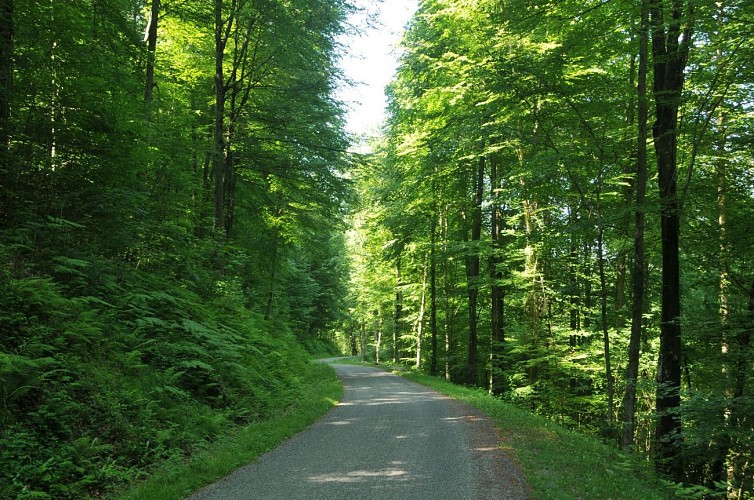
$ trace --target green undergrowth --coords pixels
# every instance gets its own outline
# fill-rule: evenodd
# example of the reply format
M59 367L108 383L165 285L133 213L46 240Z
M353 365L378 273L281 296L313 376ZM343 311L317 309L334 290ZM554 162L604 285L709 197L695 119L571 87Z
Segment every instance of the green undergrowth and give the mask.
M495 421L500 431L504 449L520 466L532 491L532 497L539 499L660 499L671 498L675 495L655 476L647 463L642 463L596 439L558 425L540 416L525 411L491 396L486 391L456 385L437 378L413 372L400 373L408 379L434 389L477 408Z
M194 455L188 460L173 460L166 463L155 471L149 479L117 497L123 500L134 500L153 499L165 500L182 498L227 475L236 469L253 461L262 454L272 449L282 441L308 426L338 402L342 396L343 390L332 368L323 364L315 364L311 368L309 381L302 391L301 398L295 406L268 420L248 425L224 437L208 448Z
M64 245L48 243L38 249L24 246L21 251L0 243L0 403L0 498L43 498L68 499L109 497L157 473L157 477L184 467L200 481L210 481L255 456L323 413L337 396L335 374L311 363L310 355L284 320L265 320L238 279L221 266L202 263L201 259L231 260L231 250L198 252L197 258L182 261L167 270L134 266L131 262L70 250L71 255L39 256L43 250ZM198 474L195 456L210 456L215 452L219 458L214 470ZM245 443L246 450L219 452L234 443ZM176 497L201 483L192 482L176 492ZM55 234L49 223L41 234L49 238ZM165 495L145 493L138 498L169 498Z

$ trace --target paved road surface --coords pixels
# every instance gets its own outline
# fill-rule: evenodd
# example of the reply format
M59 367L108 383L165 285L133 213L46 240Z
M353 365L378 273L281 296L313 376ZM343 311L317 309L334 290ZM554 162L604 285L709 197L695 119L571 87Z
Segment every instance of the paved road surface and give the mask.
M346 388L343 401L314 425L263 456L256 462L240 469L224 479L195 494L192 499L326 500L345 499L430 499L434 500L519 499L527 497L523 477L497 446L497 436L489 421L481 417L477 411L429 389L378 369L362 366L333 364Z

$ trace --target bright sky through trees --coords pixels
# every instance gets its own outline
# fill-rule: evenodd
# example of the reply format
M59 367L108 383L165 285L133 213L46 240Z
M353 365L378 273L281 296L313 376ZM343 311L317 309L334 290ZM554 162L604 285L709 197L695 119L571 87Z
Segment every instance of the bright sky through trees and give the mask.
M397 63L397 46L400 41L404 27L416 9L416 0L357 0L356 4L360 7L361 11L355 14L350 21L359 33L350 33L342 40L344 53L341 63L346 78L352 81L353 85L342 88L340 97L348 106L347 127L349 132L359 135L368 134L378 129L383 120L386 101L383 90L394 74Z

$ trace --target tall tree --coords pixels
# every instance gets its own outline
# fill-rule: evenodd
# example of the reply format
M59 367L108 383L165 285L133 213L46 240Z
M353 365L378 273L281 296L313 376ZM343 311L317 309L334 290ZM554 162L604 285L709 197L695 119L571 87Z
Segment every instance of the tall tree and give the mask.
M489 376L488 387L491 394L501 394L505 391L504 372L505 312L505 288L503 282L503 240L504 225L503 216L503 210L500 192L502 175L501 175L498 157L493 154L490 158L490 171L491 227L490 232L492 247L489 259L491 286L491 335Z
M10 209L11 176L10 157L9 153L11 104L12 97L14 46L13 42L14 36L14 5L13 0L1 0L0 5L0 184L4 193L2 203L4 213Z
M636 174L634 183L635 197L634 249L633 247L631 330L628 349L628 356L625 379L625 391L623 399L623 424L622 445L625 450L632 449L634 442L636 410L636 394L639 369L640 343L644 320L645 258L645 247L644 243L645 231L645 199L647 179L648 102L647 81L649 50L649 0L640 0L641 8L639 42L639 57L637 81L637 122L638 130L636 148Z
M477 161L471 185L473 186L472 197L467 221L470 238L466 258L466 267L468 302L468 310L469 332L467 362L465 379L468 384L477 384L479 351L478 338L478 305L480 284L480 260L482 225L482 206L484 199L484 179L486 160L482 155Z

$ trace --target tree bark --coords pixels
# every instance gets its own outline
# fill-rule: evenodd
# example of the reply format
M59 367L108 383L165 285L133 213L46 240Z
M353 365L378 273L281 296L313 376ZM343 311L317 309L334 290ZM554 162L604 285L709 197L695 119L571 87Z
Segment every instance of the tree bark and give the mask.
M417 344L416 351L416 363L415 365L417 369L421 367L421 354L423 335L423 326L426 307L426 292L428 269L428 254L425 254L425 260L422 278L422 284L420 304L419 314L417 319L416 330L416 340Z
M660 335L660 346L657 375L656 409L658 416L655 444L656 454L656 465L659 471L676 480L682 480L683 468L680 458L681 436L680 399L681 371L680 277L679 245L680 213L681 208L677 195L677 158L678 112L680 104L692 25L690 16L684 20L684 9L682 0L671 0L671 20L665 20L665 2L661 0L651 0L650 6L654 71L654 82L653 91L655 100L656 120L653 127L653 134L658 170L662 243L662 289ZM681 28L685 20L686 24L682 35Z
M14 5L13 0L1 0L0 3L0 153L4 153L8 148L10 136L10 125L13 72L14 42Z
M10 153L10 127L13 72L14 44L14 5L13 0L0 0L0 183L3 193L3 213L8 215L11 211L12 192L11 187L13 174L10 165L11 158Z
M226 42L227 42L226 30L229 30L232 19L228 18L227 22L223 22L223 0L215 0L214 8L215 20L215 79L214 140L214 176L215 186L214 209L214 229L218 231L224 228L225 184L225 173L226 169L225 156L225 114L226 88L223 68Z
M623 428L622 445L624 450L629 451L633 449L635 432L636 390L638 375L644 304L645 262L644 234L645 220L644 208L647 180L648 101L647 96L647 86L649 27L649 0L641 0L641 20L638 77L637 83L638 125L635 195L636 199L632 277L632 288L631 331L629 343L624 397L623 398Z
M505 329L504 321L505 290L502 284L503 274L500 267L502 263L501 254L503 221L499 195L500 183L498 172L498 159L493 155L490 159L490 184L492 204L491 225L491 231L492 249L489 261L491 283L491 331L490 362L488 388L491 394L501 394L506 390L503 376L504 365L503 360L504 353Z
M474 184L474 197L471 220L471 243L466 260L467 288L468 294L469 328L468 350L465 382L472 385L477 384L478 362L478 329L477 314L480 270L480 254L479 244L481 239L482 219L482 205L484 193L484 181L485 159L481 156L477 166Z
M359 348L360 352L360 360L362 363L365 361L366 339L366 322L363 318L360 322Z
M400 326L402 318L402 309L403 295L401 289L402 284L401 265L400 254L396 261L396 281L395 304L393 335L393 363L398 363L400 360Z
M150 18L148 23L146 32L147 50L147 63L146 72L145 95L145 103L150 104L153 98L153 90L155 85L154 76L157 37L158 29L158 23L161 3L160 0L152 0L151 5Z
M603 334L603 339L605 363L605 370L607 385L607 397L608 401L607 416L607 423L609 428L613 429L614 399L614 380L612 370L610 348L610 341L607 317L607 297L608 293L605 273L604 242L604 226L603 228L601 219L598 240L598 265L601 291L600 295L601 311L601 326Z
M431 233L430 240L430 317L431 343L431 353L430 374L434 377L437 373L438 360L437 337L437 307L436 272L436 250L437 210L434 210L430 229Z
M732 377L734 381L733 403L731 407L730 420L738 438L745 433L745 425L751 426L750 415L746 412L745 391L751 371L751 339L754 328L754 280L750 288L748 300L748 320L734 342L731 343L732 353ZM754 478L751 473L750 455L742 452L741 448L748 445L744 443L738 443L739 451L732 455L728 464L728 472L729 494L731 498L744 498L744 492L750 492L754 487Z
M383 327L383 319L382 315L378 309L375 314L378 316L378 328L375 346L375 364L380 365L380 350L382 341Z

